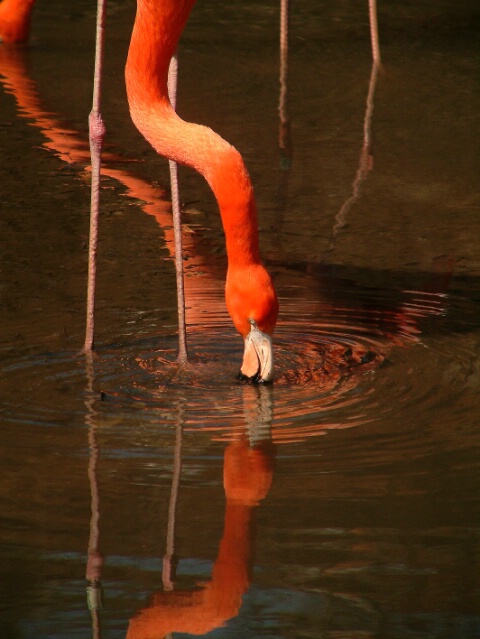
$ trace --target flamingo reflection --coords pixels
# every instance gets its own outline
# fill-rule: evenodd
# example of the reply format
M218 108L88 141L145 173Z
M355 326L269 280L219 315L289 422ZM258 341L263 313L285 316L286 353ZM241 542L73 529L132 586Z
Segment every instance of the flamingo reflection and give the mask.
M245 424L241 433L225 448L223 478L226 501L223 533L210 581L195 590L174 590L164 577L164 585L167 589L154 594L150 603L131 619L126 639L159 639L173 632L185 632L190 634L201 635L221 626L238 614L242 603L242 597L250 586L253 554L256 509L267 495L272 482L274 463L274 449L271 439L271 427L273 416L272 388L264 386L256 387L248 385L243 387Z
M223 533L210 581L192 590L175 590L174 553L176 508L181 472L182 436L185 418L185 398L178 399L178 405L171 498L168 513L167 552L164 558L162 577L164 590L154 594L149 604L130 620L126 639L159 639L173 632L184 632L201 635L221 626L238 614L251 581L255 535L255 520L257 508L269 492L273 479L275 451L271 436L273 417L273 388L268 386L243 385L242 389L243 397L243 424L240 429L231 428L235 434L232 441L226 446L224 454L223 481L226 501ZM100 550L100 502L97 469L99 450L97 439L97 408L98 396L93 390L95 375L93 358L87 358L85 405L85 421L88 428L89 457L88 472L91 495L91 515L86 574L87 582L87 600L92 619L93 638L99 639L101 632L102 587L101 582L104 558Z

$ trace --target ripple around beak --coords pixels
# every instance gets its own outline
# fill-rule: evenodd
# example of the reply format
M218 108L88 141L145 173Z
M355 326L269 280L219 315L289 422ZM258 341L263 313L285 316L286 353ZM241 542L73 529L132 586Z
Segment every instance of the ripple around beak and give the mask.
M241 375L258 382L270 382L273 378L273 353L271 337L258 329L254 320L250 320L251 325L251 329L245 340L244 355L241 370Z

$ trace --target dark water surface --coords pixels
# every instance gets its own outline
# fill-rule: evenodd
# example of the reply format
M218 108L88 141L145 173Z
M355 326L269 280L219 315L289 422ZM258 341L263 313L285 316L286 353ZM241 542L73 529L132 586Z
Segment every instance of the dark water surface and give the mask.
M0 398L1 402L0 629L1 638L126 637L140 637L186 636L357 639L468 639L480 636L480 384L479 10L477 1L380 0L379 19L383 64L365 114L371 72L367 3L308 1L292 4L287 107L291 136L279 124L278 3L199 1L186 28L180 51L179 111L183 117L210 125L240 149L251 172L259 204L262 252L275 278L282 310L275 340L277 369L274 386L257 388L235 382L242 347L223 306L224 240L214 200L199 176L183 168L180 175L184 208L190 367L177 369L175 295L167 166L133 129L126 104L123 71L134 12L132 0L109 0L104 114L108 131L103 183L98 275L97 355L91 362L78 354L83 344L88 232L89 182L86 123L91 101L95 7L85 0L49 0L36 6L31 44L16 49L0 46ZM373 144L364 150L364 127Z

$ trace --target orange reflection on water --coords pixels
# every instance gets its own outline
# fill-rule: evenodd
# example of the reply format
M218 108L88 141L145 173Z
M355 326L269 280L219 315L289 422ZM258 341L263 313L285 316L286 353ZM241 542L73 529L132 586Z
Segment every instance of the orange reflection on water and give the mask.
M224 484L226 496L224 531L212 572L212 579L198 589L189 591L175 590L155 593L149 605L138 613L130 622L126 639L158 639L172 632L181 632L202 635L224 624L238 613L242 603L242 597L248 588L251 580L255 510L260 500L265 497L272 480L272 458L268 448L256 447L251 449L246 439L231 443L225 450L224 465Z
M223 478L226 501L223 533L217 557L214 563L211 580L194 590L171 590L155 593L149 605L131 619L126 639L159 639L175 632L203 635L223 625L238 614L242 603L242 597L250 585L253 554L256 509L268 493L273 479L274 451L270 436L273 414L271 388L247 386L243 388L244 402L244 419L239 436L225 448Z
M28 75L25 64L24 51L16 47L2 45L0 49L0 70L1 80L6 92L14 96L18 106L19 115L28 119L30 124L40 129L46 140L42 146L52 151L63 161L69 164L77 162L81 164L89 163L90 159L88 144L80 138L76 131L64 127L54 115L46 112L39 97L36 84Z
M3 45L0 49L0 80L6 92L14 96L17 103L19 115L27 119L29 124L39 129L45 138L43 145L46 149L53 152L59 159L68 164L79 164L90 172L90 151L88 142L78 131L64 125L56 114L47 111L41 101L36 83L29 77L25 62L25 51L18 47ZM165 190L152 185L133 173L111 165L126 161L125 159L108 152L102 154L101 176L114 179L126 187L125 195L139 201L139 205L143 212L154 217L164 236L166 246L172 259L175 255L171 205ZM206 288L210 291L212 286L207 275L208 270L202 258L197 255L195 244L195 234L186 224L183 243L184 253L189 255L188 268L189 277L185 279L185 286L188 296L187 320L190 325L203 322L201 292ZM126 160L131 163L136 160Z

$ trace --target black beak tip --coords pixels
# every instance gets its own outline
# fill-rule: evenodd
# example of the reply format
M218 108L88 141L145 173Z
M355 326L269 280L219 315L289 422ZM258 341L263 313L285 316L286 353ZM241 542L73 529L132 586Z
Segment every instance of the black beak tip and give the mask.
M271 382L272 381L268 381L261 378L259 372L257 372L254 376L250 377L245 375L240 371L238 372L236 379L242 383L247 384L249 383L254 385L257 384L270 384Z

